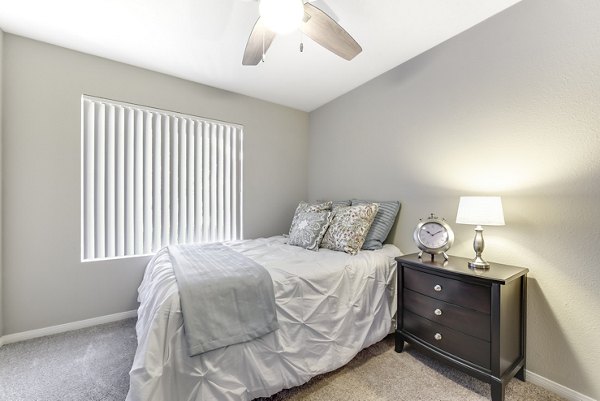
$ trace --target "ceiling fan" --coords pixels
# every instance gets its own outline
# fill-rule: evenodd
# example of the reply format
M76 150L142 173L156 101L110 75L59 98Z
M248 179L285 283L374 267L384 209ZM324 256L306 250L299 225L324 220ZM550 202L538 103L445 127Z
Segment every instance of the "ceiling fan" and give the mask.
M242 65L256 65L263 60L266 53L277 34L286 34L298 29L317 43L335 54L347 60L351 60L362 51L361 46L332 18L318 7L302 0L259 0L259 17L255 24L247 42L242 61ZM300 43L300 52L304 46Z

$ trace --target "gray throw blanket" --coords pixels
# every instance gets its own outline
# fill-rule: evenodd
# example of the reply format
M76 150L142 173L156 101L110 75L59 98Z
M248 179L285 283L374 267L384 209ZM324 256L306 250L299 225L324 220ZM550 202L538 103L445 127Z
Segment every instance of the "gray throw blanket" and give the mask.
M272 280L266 269L252 260L226 246L217 243L204 245L172 245L168 249L179 289L185 334L187 339L189 355L191 356L229 345L252 340L278 329Z

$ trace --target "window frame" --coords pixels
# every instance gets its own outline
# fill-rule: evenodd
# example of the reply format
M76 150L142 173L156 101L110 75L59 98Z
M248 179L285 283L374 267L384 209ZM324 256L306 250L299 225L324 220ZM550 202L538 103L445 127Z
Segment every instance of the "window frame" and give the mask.
M149 256L165 246L180 243L200 242L204 243L228 240L243 239L243 151L244 125L83 94L81 98L81 262L88 262ZM191 223L187 214L192 210ZM198 161L198 148L202 153ZM168 223L164 226L160 225L163 220ZM184 229L178 226L183 222ZM173 232L171 222L176 228Z

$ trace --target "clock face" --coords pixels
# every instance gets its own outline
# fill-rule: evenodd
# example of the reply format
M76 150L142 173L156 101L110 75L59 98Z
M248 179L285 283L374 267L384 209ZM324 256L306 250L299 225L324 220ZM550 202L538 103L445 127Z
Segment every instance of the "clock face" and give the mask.
M419 242L426 247L432 249L436 249L444 247L448 243L449 237L448 231L445 227L438 223L434 222L427 222L422 225L418 232L418 236Z

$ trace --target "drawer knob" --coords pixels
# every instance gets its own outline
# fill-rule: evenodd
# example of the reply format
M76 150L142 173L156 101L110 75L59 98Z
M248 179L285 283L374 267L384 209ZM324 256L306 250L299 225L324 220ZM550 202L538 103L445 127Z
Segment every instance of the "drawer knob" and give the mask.
M442 291L442 287L438 284L439 285L435 285L434 288L435 291L438 292Z
M434 336L434 339L438 341L440 341L442 339L442 335L440 333L436 333Z
M442 313L441 309L436 309L435 308L434 313L437 316L441 316L442 314Z

